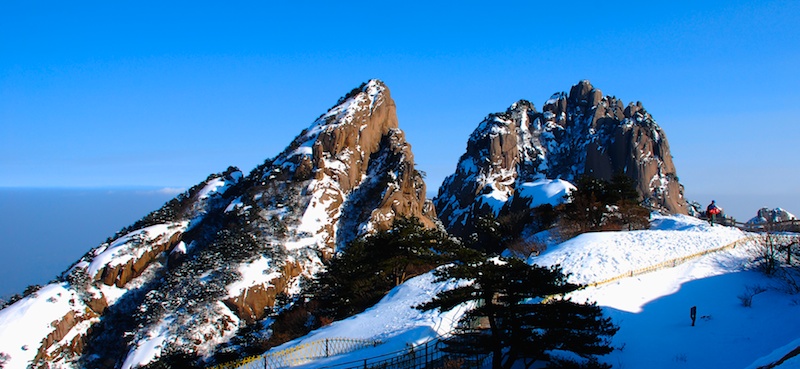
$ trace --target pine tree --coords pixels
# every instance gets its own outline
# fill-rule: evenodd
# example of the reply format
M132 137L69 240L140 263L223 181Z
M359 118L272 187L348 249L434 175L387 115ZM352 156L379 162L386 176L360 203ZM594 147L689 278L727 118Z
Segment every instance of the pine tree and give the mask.
M446 234L439 230L425 228L417 218L396 218L391 229L360 238L352 242L338 255L329 262L326 270L316 280L309 297L319 303L319 315L336 320L341 319L358 313L378 302L388 291L412 277L425 273L446 262L453 259L451 254L458 244Z
M618 330L596 305L575 303L563 296L581 287L569 282L558 266L548 268L528 265L521 260L500 258L484 259L474 255L437 271L437 278L441 281L453 279L469 280L473 282L439 294L431 301L418 307L423 310L439 309L445 311L472 301L476 307L463 316L454 335L446 341L447 350L455 355L468 356L487 354L492 355L492 369L509 369L518 361L529 367L537 362L549 362L549 350L567 350L588 358L610 352L608 339Z
M570 202L561 205L557 208L562 214L559 224L563 235L567 238L590 231L605 230L622 230L625 226L629 230L648 228L649 222L649 211L640 205L640 198L635 188L635 181L623 173L617 173L610 182L585 175L580 177L576 182L576 189L570 195Z
M606 201L609 203L617 203L621 201L628 201L636 203L639 203L640 197L637 191L634 179L621 172L619 172L612 177L610 182L606 186Z
M562 205L563 215L563 219L567 220L566 223L574 228L576 233L583 233L592 230L597 230L602 226L606 211L607 187L607 182L596 178L584 175L579 178L576 183L576 189L570 193L570 197L571 201Z

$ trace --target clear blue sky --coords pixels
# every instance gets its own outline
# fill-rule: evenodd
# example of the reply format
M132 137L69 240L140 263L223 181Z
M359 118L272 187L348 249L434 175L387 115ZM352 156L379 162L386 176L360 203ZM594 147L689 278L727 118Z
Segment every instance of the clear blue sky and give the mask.
M597 88L626 102L640 100L666 131L681 180L689 197L705 203L713 196L740 202L755 199L742 213L753 214L757 206L783 206L800 213L800 176L797 169L800 116L800 1L661 2L657 5L641 5L637 2L453 2L439 5L428 2L279 2L59 2L3 1L0 5L0 187L190 186L233 164L247 171L276 154L342 95L372 77L387 83L397 104L400 124L412 146L419 168L428 173L429 192L434 192L465 149L468 135L488 113L502 111L518 99L528 99L539 107L553 92L566 91L581 79L589 79Z

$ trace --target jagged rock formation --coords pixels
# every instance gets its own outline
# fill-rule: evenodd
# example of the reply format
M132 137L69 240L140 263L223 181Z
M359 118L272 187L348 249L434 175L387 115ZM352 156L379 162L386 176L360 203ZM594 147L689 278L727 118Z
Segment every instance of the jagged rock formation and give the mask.
M616 97L606 96L587 81L582 81L571 88L569 94L557 93L545 102L541 114L529 101L521 100L513 104L506 112L489 115L470 136L466 152L460 159L455 173L445 179L434 201L440 219L451 232L462 235L470 231L472 222L479 216L492 211L497 215L522 201L519 195L515 196L524 185L547 179L557 179L571 181L584 174L608 180L616 173L622 172L634 179L642 199L651 206L675 213L687 213L686 205L664 132L640 103L626 105Z
M770 209L765 207L760 209L759 209L756 216L750 219L747 223L752 224L758 224L775 223L789 221L793 220L797 220L797 217L793 214L789 212L784 209L780 208Z
M244 176L236 167L211 177L91 251L65 273L62 280L42 288L46 293L31 295L0 312L0 321L7 314L17 314L23 306L37 306L47 310L40 347L0 347L11 367L46 366L109 368L132 368L162 359L179 358L185 363L198 358L206 359L222 350L237 350L226 345L245 325L269 335L268 315L287 307L322 266L323 261L360 234L389 227L396 216L417 216L427 227L437 225L434 207L425 197L426 189L420 173L415 169L410 147L398 127L394 103L384 83L373 79L350 92L302 133L280 154ZM40 318L25 315L24 320Z

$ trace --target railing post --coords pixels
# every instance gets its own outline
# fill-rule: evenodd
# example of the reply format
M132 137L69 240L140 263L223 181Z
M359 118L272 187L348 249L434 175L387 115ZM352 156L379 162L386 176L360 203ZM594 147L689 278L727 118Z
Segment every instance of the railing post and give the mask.
M325 357L329 357L329 339L325 339Z
M429 342L426 342L425 345L425 364L427 367L430 363L429 358L429 353L428 348Z

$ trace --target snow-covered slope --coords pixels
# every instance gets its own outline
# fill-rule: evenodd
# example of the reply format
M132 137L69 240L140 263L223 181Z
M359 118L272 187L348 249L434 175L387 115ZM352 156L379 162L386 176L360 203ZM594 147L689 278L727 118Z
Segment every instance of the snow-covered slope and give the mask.
M51 346L62 347L72 345L78 335L86 333L90 325L99 321L99 315L86 306L76 292L66 283L52 283L0 312L0 362L5 358L5 368L25 368L29 362L44 358L53 353ZM42 344L48 341L52 342L48 345Z
M755 270L752 264L759 251L756 242L747 242L726 250L699 257L680 264L574 293L571 297L578 301L597 301L621 328L611 343L617 349L603 359L617 368L743 368L800 336L800 308L797 296L788 294L780 282ZM560 263L575 281L589 283L701 251L718 248L749 235L732 228L709 225L705 222L686 216L655 217L652 230L644 231L586 234L554 247L530 261L546 265ZM743 306L740 298L748 288L764 287L767 291L754 297L751 308ZM697 324L692 328L689 311L692 306L697 306Z
M622 274L662 263L669 260L724 246L747 236L745 233L735 228L710 226L707 222L688 216L677 216L665 217L653 213L652 229L626 232L597 232L585 233L558 245L550 247L539 255L530 257L527 262L542 265L562 265L564 272L571 274L571 281L582 284L594 283L606 280Z
M431 311L423 312L413 308L430 300L440 292L456 287L458 282L434 282L435 278L431 272L409 280L391 291L376 305L362 313L347 319L333 323L306 336L272 349L267 354L284 351L290 351L294 348L307 347L307 343L339 338L356 339L381 342L375 346L362 349L354 353L313 361L297 367L312 368L366 358L377 357L393 353L428 342L448 333L452 330L462 314L467 310L468 306L460 306L446 312ZM293 353L297 357L303 357L308 349L301 349Z
M793 343L800 335L800 307L797 296L785 293L775 281L752 269L751 263L756 252L752 243L740 243L736 247L688 260L681 264L575 292L570 297L578 301L596 301L620 328L613 340L614 351L601 359L617 368L745 368L755 362L772 363L799 346ZM575 282L591 282L701 251L713 249L750 236L736 229L714 226L687 216L654 216L652 230L628 232L602 232L587 234L561 244L553 244L543 253L528 262L546 265L559 263ZM411 349L409 345L433 337L435 331L441 333L460 312L453 312L444 320L410 309L448 285L431 283L429 274L418 277L399 287L377 305L364 313L321 329L304 338L288 343L279 349L285 349L323 338L346 337L381 340L385 344L314 362L302 367L316 367L356 361L394 351ZM752 307L743 307L739 297L748 287L765 286L767 291L754 297ZM697 323L692 328L689 309L697 305ZM792 368L797 359L783 363L780 368ZM420 322L425 322L424 334L420 334Z
M797 339L783 346L772 351L770 354L760 358L745 369L791 369L800 367L800 339Z

